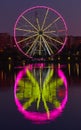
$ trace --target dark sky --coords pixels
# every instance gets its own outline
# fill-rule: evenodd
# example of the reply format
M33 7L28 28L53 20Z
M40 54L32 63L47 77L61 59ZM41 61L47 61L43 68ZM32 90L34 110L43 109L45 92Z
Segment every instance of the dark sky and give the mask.
M74 35L81 36L81 0L0 0L0 32L7 32L13 34L13 30L15 22L17 18L22 12L28 8L32 7L33 6L41 5L48 6L55 9L56 10L62 15L66 22L68 29L68 35Z

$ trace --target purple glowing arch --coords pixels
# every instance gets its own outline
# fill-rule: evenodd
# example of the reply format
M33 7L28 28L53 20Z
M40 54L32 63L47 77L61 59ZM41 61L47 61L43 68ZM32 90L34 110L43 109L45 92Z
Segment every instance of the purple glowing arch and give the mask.
M68 93L67 88L67 82L66 78L64 74L61 70L62 69L58 69L57 71L59 78L60 78L64 81L63 82L65 89L65 94L63 99L59 107L54 109L55 110L51 110L50 113L50 117L48 120L47 113L33 112L25 110L22 105L18 99L16 95L17 86L19 81L21 80L23 75L25 74L27 69L30 70L32 69L32 66L28 65L30 66L25 67L22 71L21 70L17 76L15 83L14 90L14 97L16 105L19 111L23 114L25 118L31 120L35 123L47 123L49 121L54 120L59 116L61 116L59 115L63 112L63 108L64 109L67 102L67 97Z
M33 11L37 9L42 9L40 10L44 9L48 11L48 10L54 14L58 16L55 20L53 24L57 21L59 21L60 18L62 24L64 28L59 30L58 32L61 33L65 33L61 35L65 38L64 39L62 42L56 39L53 39L53 37L45 37L47 38L51 38L48 40L56 40L54 41L61 44L61 45L58 49L57 45L54 45L57 50L58 51L54 52L53 51L51 47L49 49L49 45L50 44L46 43L47 42L46 39L42 38L42 42L46 42L44 43L46 44L45 46L50 56L56 55L58 53L63 49L66 43L67 39L67 27L66 23L64 19L60 14L61 13L59 13L55 10L49 7L45 6L37 6L30 8L26 10L22 13L20 15L16 21L14 27L14 39L17 46L20 52L26 56L30 58L36 58L30 54L29 53L29 52L27 52L26 48L24 52L24 49L22 49L22 46L24 46L24 43L23 45L20 45L20 42L22 42L25 40L18 41L17 39L18 35L17 37L17 30L19 33L19 31L23 32L21 31L25 32L30 31L30 30L27 30L23 28L22 30L22 28L18 28L19 23L21 20L22 19L26 20L24 21L27 22L32 26L34 26L28 19L26 19L25 15L32 12ZM45 16L46 15L47 18L47 13L49 12L46 12ZM38 24L39 21L37 21L38 26L39 26L39 22ZM39 30L40 36L41 34L40 32L42 31ZM31 29L32 33L35 31L32 30ZM50 33L54 32L52 31L54 30L50 31ZM35 42L39 42L37 40L37 38ZM34 44L30 46L32 46L33 49ZM30 49L31 48L27 48L28 50L29 51ZM30 40L31 38L31 33L30 35ZM58 33L58 37L60 37L59 35ZM25 46L27 46L27 42L26 44ZM32 52L33 53L35 50ZM33 27L35 28L37 27ZM39 39L41 39L40 37Z

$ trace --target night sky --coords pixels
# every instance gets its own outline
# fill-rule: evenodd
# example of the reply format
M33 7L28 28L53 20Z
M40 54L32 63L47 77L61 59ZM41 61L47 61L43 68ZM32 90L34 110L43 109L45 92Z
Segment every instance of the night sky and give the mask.
M68 28L68 35L81 36L81 0L0 0L0 33L8 32L9 33L13 35L13 30L15 22L18 17L22 12L28 8L32 7L33 6L42 5L47 6L53 8L61 14L65 20Z

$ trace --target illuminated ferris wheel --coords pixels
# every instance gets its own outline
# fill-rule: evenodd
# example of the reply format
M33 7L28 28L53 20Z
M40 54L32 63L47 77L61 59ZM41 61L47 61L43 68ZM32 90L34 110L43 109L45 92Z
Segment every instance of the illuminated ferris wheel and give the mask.
M63 48L66 43L67 37L67 27L65 22L62 16L55 10L51 8L44 6L35 6L37 7L33 7L26 10L19 16L15 24L14 29L14 36L15 42L19 50L25 55L30 58L36 58L40 57L53 56L60 52Z

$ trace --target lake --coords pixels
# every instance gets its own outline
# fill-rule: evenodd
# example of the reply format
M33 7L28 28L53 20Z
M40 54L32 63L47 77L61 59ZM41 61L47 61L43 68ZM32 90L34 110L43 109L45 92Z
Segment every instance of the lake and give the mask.
M4 130L4 129L13 130L20 130L18 129L24 130L28 130L26 129L32 130L36 129L59 130L66 130L81 129L81 100L80 102L81 96L81 64L76 63L72 64L68 63L64 65L57 64L57 65L46 63L32 63L34 64L29 64L25 66L20 66L12 68L10 67L12 66L8 65L8 68L1 68L0 71L0 128Z

